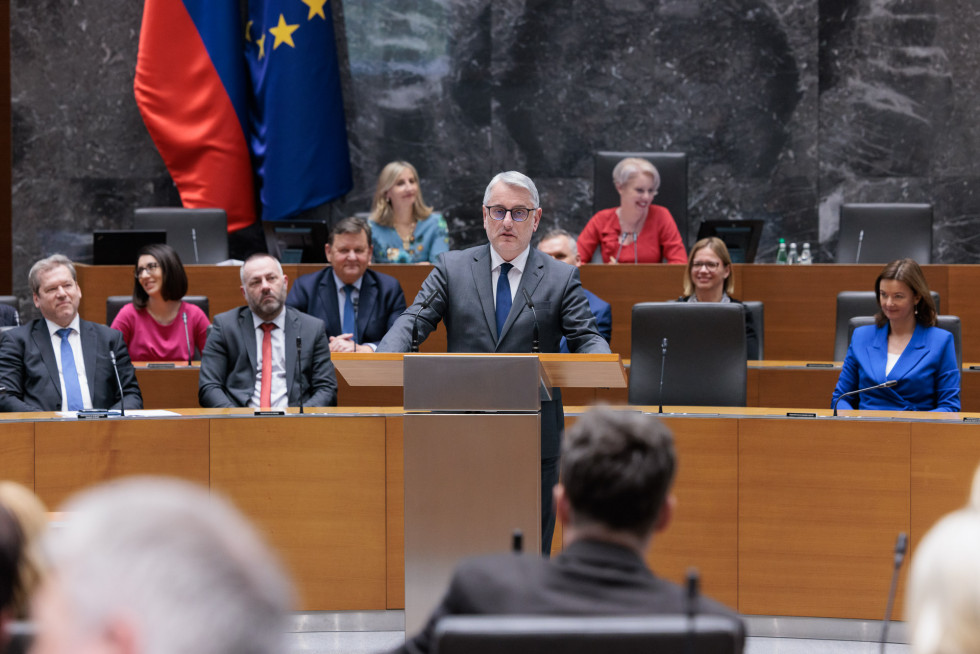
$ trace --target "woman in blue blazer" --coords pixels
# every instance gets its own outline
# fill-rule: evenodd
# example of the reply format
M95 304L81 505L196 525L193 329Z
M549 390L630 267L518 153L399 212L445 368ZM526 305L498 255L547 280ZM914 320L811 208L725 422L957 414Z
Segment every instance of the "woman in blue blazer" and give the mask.
M881 310L875 315L876 325L857 328L854 332L832 400L836 402L845 393L896 379L897 385L841 399L837 407L841 409L932 411L960 412L960 376L952 334L936 326L936 309L922 271L913 259L901 259L887 265L876 280L875 288Z

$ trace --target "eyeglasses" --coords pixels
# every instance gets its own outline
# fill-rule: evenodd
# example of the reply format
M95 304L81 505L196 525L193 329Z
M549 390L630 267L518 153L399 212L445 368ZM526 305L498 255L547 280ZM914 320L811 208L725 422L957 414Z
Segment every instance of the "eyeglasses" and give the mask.
M145 272L152 274L156 272L160 267L159 263L153 262L154 263L149 263L145 266L137 268L135 272L135 277L138 279Z
M713 261L704 261L700 262L692 262L692 270L696 270L702 267L706 268L708 270L713 271L718 269L722 265L721 262Z
M510 213L512 220L516 222L524 222L535 209L529 209L522 207L517 207L510 209L499 205L486 207L491 218L498 221L504 220L507 214Z

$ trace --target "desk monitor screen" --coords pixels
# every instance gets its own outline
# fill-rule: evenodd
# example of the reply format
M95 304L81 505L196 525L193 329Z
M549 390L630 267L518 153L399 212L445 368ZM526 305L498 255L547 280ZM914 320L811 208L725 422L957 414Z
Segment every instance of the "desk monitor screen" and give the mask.
M164 230L154 229L137 229L133 230L93 230L93 264L98 265L121 265L132 266L136 264L138 250L147 245L167 242L167 235Z
M720 238L726 245L733 263L754 263L764 224L762 219L749 219L745 220L707 220L702 222L699 229L697 240L713 236Z
M320 221L263 221L268 250L284 264L313 263L326 264L325 248L329 232L326 222Z
M183 264L215 264L228 259L227 217L223 209L212 208L192 209L177 207L157 207L135 209L134 226L138 229L164 229L167 234L167 244L176 250Z

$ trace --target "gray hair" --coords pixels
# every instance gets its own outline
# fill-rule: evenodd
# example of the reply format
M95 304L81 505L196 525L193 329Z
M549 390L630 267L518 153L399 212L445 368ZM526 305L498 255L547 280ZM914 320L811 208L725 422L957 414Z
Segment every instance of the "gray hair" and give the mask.
M275 264L279 274L283 276L283 271L280 261L271 255L264 253L257 253L251 255L245 260L240 268L240 279L243 286L246 284L245 273L244 269L247 264L261 258L270 258Z
M492 178L486 189L483 201L485 207L490 200L490 196L493 188L497 183L501 183L522 188L526 190L530 193L532 202L535 207L528 207L535 209L540 208L540 201L538 192L534 183L530 178L522 173L515 171L500 172Z
M77 274L73 263L67 256L60 254L55 254L38 261L32 266L29 272L29 284L33 295L37 295L40 289L40 276L52 269L58 266L65 266L71 273L73 280L77 281Z
M143 477L113 481L77 495L63 509L69 516L61 528L47 535L46 545L54 575L76 622L74 627L84 633L97 633L111 621L132 616L144 654L278 654L284 649L282 640L293 597L292 588L276 557L247 520L225 499L207 489L181 480Z
M578 254L576 237L566 230L561 228L553 228L544 233L538 241L538 246L545 241L557 238L565 238L568 242L573 256L577 256Z
M948 514L933 526L918 545L910 569L906 612L909 623L909 643L914 654L965 654L980 651L980 625L976 618L980 611L980 550L977 545L980 541L980 512L971 507Z
M653 179L655 193L659 188L661 181L660 174L654 165L646 159L631 157L622 160L615 165L612 175L613 181L617 188L621 187L627 183L632 176L639 174L649 174Z

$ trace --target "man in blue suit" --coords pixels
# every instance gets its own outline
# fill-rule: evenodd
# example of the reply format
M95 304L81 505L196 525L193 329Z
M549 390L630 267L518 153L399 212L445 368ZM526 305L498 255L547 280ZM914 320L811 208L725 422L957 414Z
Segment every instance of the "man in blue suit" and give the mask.
M332 265L318 272L302 276L295 282L287 297L286 304L324 321L332 352L373 352L384 335L406 308L405 296L397 280L391 276L368 269L372 252L370 227L365 221L355 218L346 218L337 223L332 230L325 249L327 259Z
M565 262L578 268L582 262L578 252L576 240L570 232L560 228L553 228L544 234L538 243L538 249L559 261ZM583 291L589 304L590 309L595 317L598 330L607 343L611 342L612 328L611 305L583 287ZM564 336L561 341L560 349L561 353L570 353Z
M531 351L535 322L538 326L540 352L557 352L563 336L573 352L610 353L608 345L599 334L581 286L577 269L562 264L530 246L533 233L537 230L542 214L538 192L531 178L512 170L493 177L483 197L483 224L490 243L462 250L452 250L438 256L413 305L395 323L379 345L378 352L407 352L411 349L413 326L417 321L420 338L424 340L442 320L446 326L448 352L481 353L523 353ZM558 467L564 418L560 389L553 389L553 400L541 402L542 552L549 553L555 523L551 490L558 481ZM523 298L530 297L536 308L536 318Z

